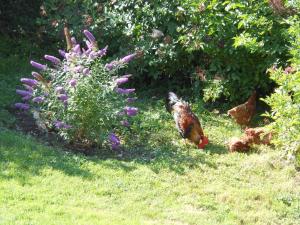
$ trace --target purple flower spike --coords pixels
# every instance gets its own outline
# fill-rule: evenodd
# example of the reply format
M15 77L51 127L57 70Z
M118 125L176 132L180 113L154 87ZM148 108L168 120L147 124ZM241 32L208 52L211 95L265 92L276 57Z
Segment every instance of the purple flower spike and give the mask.
M22 90L17 89L16 92L18 94L22 96L23 97L28 95L32 96L32 92L28 91Z
M79 44L77 44L73 49L74 52L78 54L81 54L81 49Z
M55 120L54 125L57 129L59 129L63 128L63 125L64 123L60 121L56 121Z
M128 82L130 80L127 78L120 78L116 79L117 86L118 85L120 85Z
M89 58L93 60L97 58L97 56L98 56L96 52L92 51L89 53Z
M108 46L106 46L106 47L100 50L96 53L98 57L100 57L105 56L107 52Z
M23 85L25 88L26 89L31 92L33 92L33 88L30 86L26 84L23 84Z
M117 63L114 61L110 63L105 65L105 67L107 70L111 70L115 67Z
M36 79L38 80L42 77L41 76L40 74L36 72L32 72L32 76Z
M109 140L111 143L112 149L116 150L117 149L119 148L120 144L120 139L113 133L112 132L109 136Z
M116 92L120 94L129 94L134 92L136 90L134 89L128 89L116 88Z
M67 124L64 124L64 129L68 129L72 128L72 126Z
M66 93L65 92L65 91L63 87L61 86L59 86L55 88L55 91L60 94Z
M68 65L64 65L63 71L65 72L69 71L69 66Z
M90 41L85 41L86 45L90 51L91 49L92 51L93 45Z
M54 126L58 129L68 129L72 128L72 126L64 123L65 122L59 121L58 120L54 122Z
M92 51L92 49L88 49L88 51L87 49L85 53L87 57L88 56L89 56Z
M128 103L132 103L136 101L138 99L135 97L133 98L127 98L127 101Z
M31 107L27 104L21 103L15 103L15 108L19 109L20 110L27 110Z
M66 58L66 52L63 50L59 50L59 54L64 58Z
M75 72L79 73L83 71L83 67L81 66L76 66L74 69Z
M68 98L69 97L65 94L60 94L58 97L58 99L62 101L66 101Z
M23 101L29 101L27 100L31 99L32 96L31 95L27 95L23 97L22 98Z
M125 74L127 75L122 75L121 78L129 78L133 75L131 74Z
M87 30L84 30L83 32L84 34L90 42L95 42L96 40L92 33Z
M61 61L59 61L61 60L53 56L49 55L45 55L44 57L47 61L48 60L54 64L60 64Z
M75 37L71 37L71 41L73 45L76 45L77 43Z
M71 61L72 60L72 56L71 53L65 53L65 57L67 61Z
M38 96L40 97L36 97L31 100L35 103L42 103L44 101L44 97Z
M33 79L25 78L21 78L20 81L25 84L29 86L34 87L38 84L38 81Z
M138 109L134 107L130 107L126 106L124 109L127 115L130 116L134 116L138 113Z
M46 65L41 64L34 61L30 61L30 64L34 67L40 70L46 70L47 66L46 68Z
M121 120L121 125L125 126L126 127L130 127L130 123L126 120L122 121Z
M84 76L85 75L89 75L90 71L88 68L84 68L83 71Z
M77 83L77 80L75 79L71 79L69 82L70 86L75 87Z
M131 54L124 57L120 60L122 63L127 63L134 59L134 58L136 55L136 53L132 54Z

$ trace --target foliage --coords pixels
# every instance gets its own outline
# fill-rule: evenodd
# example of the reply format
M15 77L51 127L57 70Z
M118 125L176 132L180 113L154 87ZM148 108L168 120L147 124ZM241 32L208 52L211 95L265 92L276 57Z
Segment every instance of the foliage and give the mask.
M275 69L277 68L270 69L271 78L276 82L278 86L273 94L264 100L271 106L271 112L267 115L275 121L270 126L274 133L275 138L274 143L278 146L285 150L285 153L292 158L297 151L300 155L300 29L299 16L296 16L290 21L291 25L289 32L292 38L292 44L291 53L292 57L290 61L292 65L287 67L283 70L282 68Z
M136 81L145 82L170 81L181 86L188 83L193 77L193 87L198 96L203 89L206 100L214 100L222 96L232 101L242 98L246 99L253 89L257 89L264 93L270 92L270 80L264 73L273 63L282 64L286 61L288 38L287 31L289 25L284 20L289 15L279 14L270 6L269 0L259 1L238 0L230 1L209 1L203 0L165 1L159 0L151 1L133 0L115 1L102 1L71 0L63 2L55 0L46 0L44 6L47 16L40 19L39 24L48 27L49 31L55 30L56 35L61 32L64 23L68 23L75 33L87 26L108 42L111 48L110 55L118 55L133 50L137 51L144 56L129 68L137 74ZM203 72L201 77L197 72L196 67L200 67Z
M0 18L0 25L1 27L0 34L5 34L11 36L15 36L19 37L22 35L33 36L34 31L37 31L36 22L37 18L41 15L39 14L40 10L40 6L43 2L40 0L12 0L8 1L1 1Z
M137 108L128 106L135 98L127 98L129 94L134 92L136 89L125 89L118 87L128 81L130 75L125 75L119 78L116 76L135 56L135 54L126 56L119 60L106 64L102 57L106 54L107 46L99 51L94 37L89 31L85 30L87 49L82 48L76 42L75 38L71 39L73 47L68 53L61 50L59 52L65 58L63 61L53 56L45 55L45 59L51 62L51 65L43 65L31 60L31 64L37 69L42 71L42 75L36 72L32 72L32 76L36 79L22 78L21 80L26 90L17 89L17 94L21 95L24 103L16 103L15 106L22 110L28 110L32 104L31 110L40 127L47 129L56 129L63 138L76 143L84 144L89 146L95 144L102 145L108 136L113 148L117 148L120 144L120 140L113 132L121 133L124 127L128 128L130 125L129 119L137 113Z

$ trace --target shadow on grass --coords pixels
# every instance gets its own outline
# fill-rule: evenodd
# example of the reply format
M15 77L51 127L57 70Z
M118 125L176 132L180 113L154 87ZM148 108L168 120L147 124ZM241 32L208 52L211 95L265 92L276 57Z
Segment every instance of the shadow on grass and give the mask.
M218 167L215 163L211 158L210 154L223 154L227 153L227 149L225 147L215 144L209 144L205 150L198 149L191 144L185 147L180 147L176 146L171 142L164 143L161 148L152 148L146 147L134 150L128 150L126 151L122 160L128 161L133 160L140 164L148 164L155 172L159 172L160 169L167 169L175 172L181 174L185 173L185 169L197 168L201 169L204 165L205 166L216 169Z
M175 127L171 116L166 113L162 103L153 103L153 101L148 104L140 103L141 113L137 116L134 131L124 139L126 148L119 152L112 152L106 149L96 151L93 156L84 156L75 152L76 150L69 152L60 150L59 146L54 148L50 147L46 147L35 140L10 131L0 131L0 167L0 176L4 178L15 178L24 183L31 176L40 175L45 167L60 171L69 176L79 176L85 179L92 179L98 174L93 174L90 170L81 166L87 160L103 167L115 170L121 170L128 172L135 170L138 165L145 165L157 173L161 170L168 170L173 171L179 174L183 174L187 170L191 168L197 168L201 169L205 166L212 168L218 168L210 156L213 154L224 154L228 152L224 146L211 142L204 151L196 148L196 146L190 144L184 145ZM9 166L15 172L5 173L6 169ZM27 125L31 130L33 128Z
M30 177L43 173L43 170L47 168L60 171L70 176L79 176L88 179L92 178L92 174L87 170L80 167L80 166L85 159L77 155L70 153L43 146L31 138L26 138L25 136L6 130L0 130L0 177L6 179L16 179L22 183L27 183Z

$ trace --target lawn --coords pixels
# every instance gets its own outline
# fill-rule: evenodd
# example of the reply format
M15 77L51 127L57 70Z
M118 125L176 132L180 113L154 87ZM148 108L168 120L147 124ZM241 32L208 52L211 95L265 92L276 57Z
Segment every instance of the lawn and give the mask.
M29 72L28 58L14 58L1 58L0 83L2 89L0 117L0 224L137 224L274 224L300 224L300 175L293 165L282 159L282 153L271 147L257 147L247 154L239 153L228 153L226 143L230 137L241 135L241 129L236 125L225 114L206 111L200 102L193 102L194 110L199 117L211 142L203 152L182 140L176 130L172 118L165 110L163 101L160 97L142 96L138 102L140 111L133 129L133 138L124 138L126 148L121 154L102 149L90 157L64 149L58 144L46 142L13 129L18 122L9 112L9 105L15 101L14 89L20 77Z
M257 149L249 154L235 153L228 153L224 145L228 136L240 134L240 129L221 115L204 114L202 121L212 143L203 151L199 150L181 140L173 126L173 121L164 111L162 101L153 102L149 105L141 101L145 106L140 116L140 125L145 132L140 134L131 148L125 150L123 155L100 153L90 157L66 151L58 147L48 147L32 137L1 128L0 143L0 163L1 195L0 218L1 224L297 224L300 220L300 176L293 166L282 160L280 152L266 147ZM148 118L143 123L142 118Z

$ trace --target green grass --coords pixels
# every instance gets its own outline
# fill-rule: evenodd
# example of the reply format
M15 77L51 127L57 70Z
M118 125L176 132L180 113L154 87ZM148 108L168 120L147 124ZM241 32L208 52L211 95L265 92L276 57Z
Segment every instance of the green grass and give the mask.
M140 133L135 131L135 141L126 142L127 147L122 156L116 154L104 153L89 157L64 151L56 147L47 147L33 138L4 129L0 130L0 218L1 224L146 224L297 224L300 220L300 176L293 166L280 159L280 152L268 147L259 148L248 154L228 153L225 144L228 137L241 134L240 129L224 116L202 112L202 122L211 142L205 151L195 149L193 145L186 144L179 138L171 117L164 110L162 101L141 101L139 104L142 109L138 119ZM202 111L196 107L195 111Z
M15 102L20 101L20 98L17 96L15 91L17 87L22 88L19 80L22 77L31 77L31 67L29 63L32 57L35 58L36 56L32 54L31 48L32 44L25 40L17 42L15 42L6 37L0 36L0 88L1 92L0 99L0 126L11 126L15 121L14 117L9 113L9 109Z
M194 103L194 111L201 116L201 121L211 142L204 152L185 142L179 137L170 115L164 111L163 100L150 100L146 97L142 97L138 104L141 112L136 119L136 123L133 127L131 136L125 136L123 141L126 148L121 154L103 150L90 157L65 151L58 146L50 147L40 140L3 127L12 127L16 121L8 111L9 106L19 99L15 96L15 88L19 83L19 78L30 73L28 54L13 54L1 50L0 59L0 87L2 91L0 98L0 224L114 224L118 225L151 224L264 224L300 224L300 175L292 165L281 159L281 152L269 147L256 148L250 154L228 153L226 143L230 137L242 135L240 128L224 115L215 114L205 111L200 103ZM7 49L5 42L1 39L0 48ZM14 50L22 49L19 45Z

